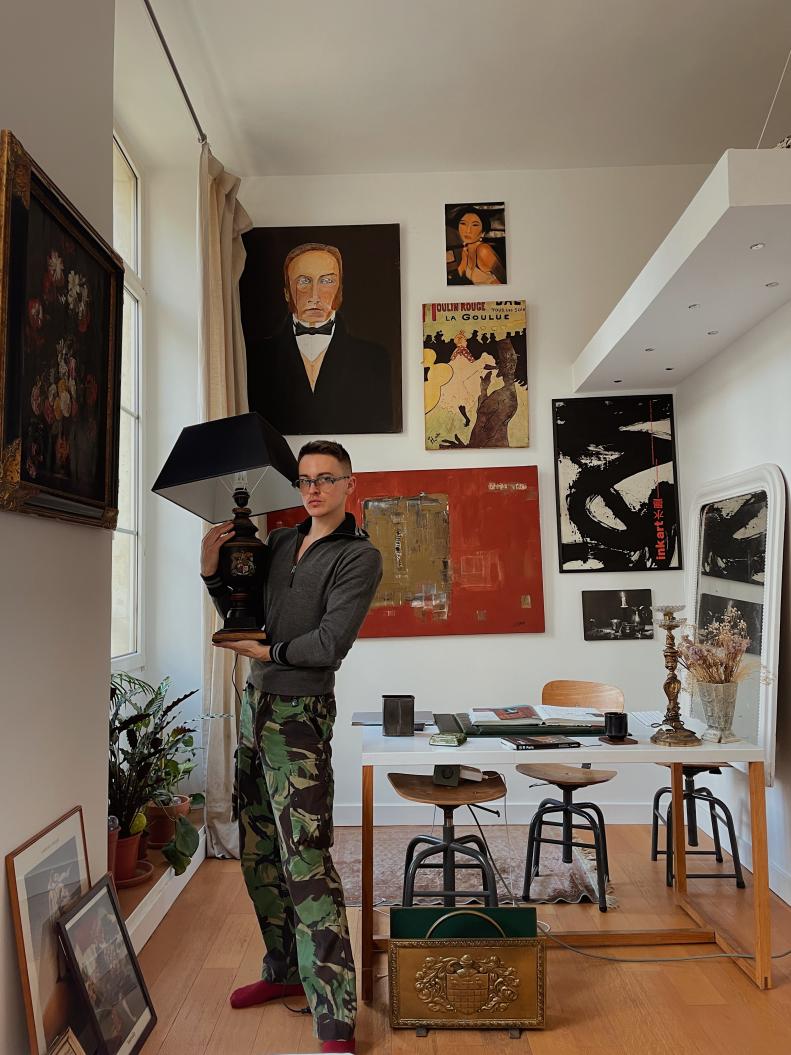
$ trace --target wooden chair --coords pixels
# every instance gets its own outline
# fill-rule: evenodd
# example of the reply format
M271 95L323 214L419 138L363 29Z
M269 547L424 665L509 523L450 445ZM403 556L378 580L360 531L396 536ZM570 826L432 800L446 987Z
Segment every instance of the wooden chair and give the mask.
M539 874L541 843L549 843L562 846L562 861L571 864L573 847L594 848L596 856L599 910L606 913L606 883L609 873L605 823L601 809L593 802L573 802L574 791L610 781L617 771L548 763L516 765L517 772L536 780L558 787L562 792L562 800L547 797L541 801L530 824L526 856L523 898L529 901L532 879ZM554 706L577 706L599 711L624 711L624 697L621 690L613 686L596 682L559 680L546 683L542 691L542 704ZM593 843L574 841L574 830L591 830ZM555 839L544 836L544 826L561 827L561 839ZM548 816L560 813L560 821L547 820Z
M388 773L388 779L396 793L408 800L433 805L443 810L443 833L441 838L431 835L419 835L410 841L406 853L402 905L411 907L415 897L428 897L441 896L445 906L455 906L457 897L483 897L488 907L498 906L496 879L485 844L479 835L471 834L456 838L454 824L454 812L457 807L496 800L505 796L506 787L500 775L494 772L486 771L481 782L465 781L455 787L434 784L431 775ZM443 889L414 892L414 885L417 872L420 868L442 869ZM455 890L455 869L479 869L482 877L482 890ZM457 863L458 855L472 859L472 863ZM440 856L442 862L426 863L428 858Z

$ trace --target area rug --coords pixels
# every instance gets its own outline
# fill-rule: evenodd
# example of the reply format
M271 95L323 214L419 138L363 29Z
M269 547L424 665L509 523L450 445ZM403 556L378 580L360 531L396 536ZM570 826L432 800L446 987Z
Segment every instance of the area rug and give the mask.
M574 848L572 864L563 864L561 847L547 844L542 846L540 875L533 880L530 903L577 903L598 901L595 855L592 850ZM401 905L406 847L418 832L411 826L376 827L374 842L374 905ZM523 883L528 826L486 825L484 832L493 859L501 875L497 877L499 898L503 904L512 902L506 884L520 902ZM344 887L347 906L361 905L360 828L336 827L332 855ZM437 889L441 884L441 871L433 870L418 873L415 890ZM473 870L460 870L457 874L457 889L480 889L481 874ZM608 879L606 894L608 908L617 908L617 898ZM423 898L416 903L425 905L442 902L439 898ZM476 828L458 827L457 835L476 833ZM442 829L436 828L433 834L440 835Z

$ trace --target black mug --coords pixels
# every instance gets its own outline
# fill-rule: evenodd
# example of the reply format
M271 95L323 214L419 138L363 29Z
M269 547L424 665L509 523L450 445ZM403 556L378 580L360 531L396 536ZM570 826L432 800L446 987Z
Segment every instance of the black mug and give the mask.
M604 712L605 734L610 740L619 741L625 740L628 735L628 713L621 711L610 711Z

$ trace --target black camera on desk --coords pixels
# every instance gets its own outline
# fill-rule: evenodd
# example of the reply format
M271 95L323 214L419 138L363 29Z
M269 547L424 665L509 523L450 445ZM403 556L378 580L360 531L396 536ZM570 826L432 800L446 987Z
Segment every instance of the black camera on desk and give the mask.
M415 731L415 695L383 695L383 716L382 731L384 736L391 736L398 737L413 736Z

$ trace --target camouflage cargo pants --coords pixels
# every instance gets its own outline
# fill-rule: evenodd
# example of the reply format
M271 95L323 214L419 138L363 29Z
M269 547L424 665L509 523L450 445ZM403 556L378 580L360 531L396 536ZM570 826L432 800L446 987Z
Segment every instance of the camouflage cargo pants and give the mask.
M246 885L257 915L266 948L262 977L274 982L303 984L314 1021L314 1030L321 1040L345 1040L353 1035L356 1011L355 973L342 887L329 852L333 842L331 741L335 714L335 696L286 697L262 692L247 686L243 699L236 773L235 807L239 823L241 864Z

